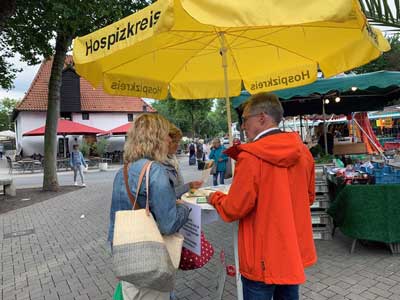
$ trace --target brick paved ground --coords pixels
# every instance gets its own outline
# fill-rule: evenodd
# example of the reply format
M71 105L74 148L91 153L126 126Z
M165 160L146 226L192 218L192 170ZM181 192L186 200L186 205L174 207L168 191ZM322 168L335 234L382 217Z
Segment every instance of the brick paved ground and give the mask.
M42 299L77 299L111 299L116 282L111 269L111 259L106 239L112 182L108 180L101 184L63 195L41 203L0 215L0 253L1 257L0 280L0 299ZM358 245L354 254L349 254L351 241L338 233L333 241L317 241L319 260L316 266L307 270L308 282L302 288L303 299L351 299L400 300L400 263L399 256L392 256L386 247L374 245ZM217 261L217 254L203 269L195 271L180 272L177 281L177 298L190 300L201 299L213 299ZM218 251L224 247L228 263L233 263L233 255L230 225L219 222L205 227L206 236ZM228 277L225 287L223 299L236 299L236 290L233 278ZM185 160L184 171L188 178L195 178L197 171L192 167L187 167Z

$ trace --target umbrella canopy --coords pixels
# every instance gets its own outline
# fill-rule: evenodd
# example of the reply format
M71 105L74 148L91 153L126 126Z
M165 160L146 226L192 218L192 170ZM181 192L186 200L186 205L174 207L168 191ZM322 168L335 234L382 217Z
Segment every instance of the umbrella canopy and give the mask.
M316 81L318 68L328 77L364 64L376 58L390 47L379 30L371 28L361 11L357 0L309 0L306 6L303 1L283 0L274 2L254 0L243 1L235 0L227 2L216 0L160 0L146 8L100 30L74 40L74 60L77 73L96 87L102 84L105 91L111 94L137 96L159 99L166 98L169 91L175 99L196 99L232 96L239 96L243 83L247 90L254 93L298 86ZM223 64L227 68L221 68L221 58Z
M169 93L176 99L226 98L227 118L230 142L232 142L231 117L229 97L239 95L243 85L252 93L299 86L316 81L318 68L328 77L367 63L391 48L379 30L371 27L362 13L358 0L308 0L306 4L299 0L264 1L254 0L234 0L227 2L216 0L160 0L134 14L95 32L74 40L74 60L77 73L96 87L102 84L105 91L110 94L136 96L158 99L165 99Z
M132 124L133 123L129 122L123 125L122 125L110 130L109 133L113 134L114 135L122 135L126 134L132 125Z
M104 131L96 128L85 125L75 122L68 120L61 119L58 121L57 134L60 135L80 135L93 134L104 133ZM42 127L32 130L23 134L23 136L37 136L44 135L45 133L45 126L42 126Z
M10 130L6 130L4 131L0 131L0 138L5 139L15 139L15 132L14 132Z
M326 113L331 114L344 114L353 112L381 110L391 101L400 97L400 72L381 71L357 75L350 75L341 77L326 79L320 79L313 83L305 86L277 91L273 92L279 96L285 112L285 116L290 116L310 114L322 114L323 110L322 105L322 99L329 99L329 103L324 105ZM234 108L237 108L248 99L250 93L243 91L241 95L232 99ZM340 96L340 102L335 101L336 96Z

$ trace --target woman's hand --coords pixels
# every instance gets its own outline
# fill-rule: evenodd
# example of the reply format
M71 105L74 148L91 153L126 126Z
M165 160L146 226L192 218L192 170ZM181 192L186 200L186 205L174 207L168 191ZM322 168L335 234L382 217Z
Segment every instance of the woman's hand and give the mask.
M189 183L189 187L192 189L196 189L200 188L203 184L203 181L193 181Z
M184 204L184 201L182 199L178 199L177 201L176 199L176 204Z

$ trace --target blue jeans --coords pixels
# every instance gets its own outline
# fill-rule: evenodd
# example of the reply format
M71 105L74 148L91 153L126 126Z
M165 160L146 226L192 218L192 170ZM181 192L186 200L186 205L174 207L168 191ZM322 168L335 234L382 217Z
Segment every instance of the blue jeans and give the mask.
M242 281L243 285L243 294L244 300L271 300L273 296L273 300L299 300L299 285L286 285L266 284L262 282L253 281L241 276Z
M225 171L217 171L216 174L213 175L213 184L214 186L218 185L218 180L217 182L218 176L219 174L220 179L220 183L221 185L224 184L224 177Z

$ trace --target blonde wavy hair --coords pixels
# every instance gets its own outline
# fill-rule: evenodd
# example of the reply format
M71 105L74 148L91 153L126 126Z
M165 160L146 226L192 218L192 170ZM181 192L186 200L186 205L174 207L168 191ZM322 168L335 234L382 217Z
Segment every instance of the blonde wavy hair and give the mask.
M161 162L167 158L168 150L168 144L166 140L169 134L170 122L159 114L142 114L133 121L132 125L127 134L127 140L124 146L124 162L129 163L142 158L146 158Z

